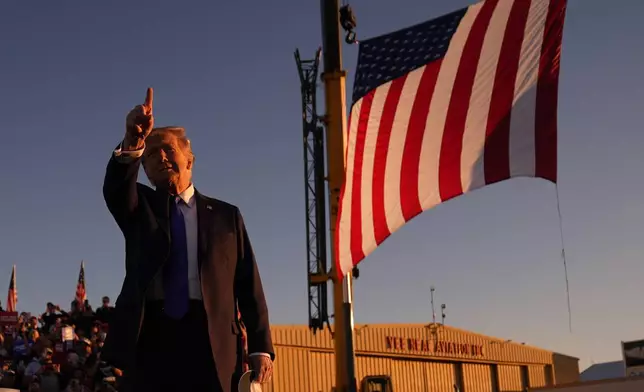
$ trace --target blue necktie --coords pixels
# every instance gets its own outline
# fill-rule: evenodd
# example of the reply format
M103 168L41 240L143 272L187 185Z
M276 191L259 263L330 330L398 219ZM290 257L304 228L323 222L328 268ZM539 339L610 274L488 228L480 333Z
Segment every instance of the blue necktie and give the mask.
M178 205L184 201L180 199L170 199L171 246L169 259L165 265L163 278L164 288L164 307L166 315L176 319L180 319L187 313L189 304L188 265L187 244L186 231L184 217Z

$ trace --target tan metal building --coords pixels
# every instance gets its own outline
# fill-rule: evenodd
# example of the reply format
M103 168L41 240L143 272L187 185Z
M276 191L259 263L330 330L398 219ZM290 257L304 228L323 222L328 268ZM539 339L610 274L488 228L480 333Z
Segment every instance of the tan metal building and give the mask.
M522 391L528 387L542 387L579 381L578 359L537 348L437 324L379 324L356 326L355 340L356 358L356 375L363 391L386 391L378 383L382 381L389 382L394 392L508 392ZM265 392L332 392L335 379L333 343L329 330L312 334L306 326L273 326L272 331L276 353L273 380L263 388Z

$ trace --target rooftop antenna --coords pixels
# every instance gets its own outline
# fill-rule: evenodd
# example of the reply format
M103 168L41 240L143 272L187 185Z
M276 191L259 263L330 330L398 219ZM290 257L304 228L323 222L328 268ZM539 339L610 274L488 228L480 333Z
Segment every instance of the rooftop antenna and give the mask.
M434 297L435 287L432 285L430 288L431 301L432 313L432 324L435 324L436 322L436 316L434 304Z
M444 323L446 315L446 304L441 304L441 317L442 319L441 324L443 325L446 323Z

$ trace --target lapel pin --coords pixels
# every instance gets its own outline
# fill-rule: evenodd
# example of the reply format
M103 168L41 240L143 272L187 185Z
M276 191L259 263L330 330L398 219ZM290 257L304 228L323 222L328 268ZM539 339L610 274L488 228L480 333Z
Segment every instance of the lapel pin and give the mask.
M207 205L206 207L208 210L212 210L212 206L211 205Z

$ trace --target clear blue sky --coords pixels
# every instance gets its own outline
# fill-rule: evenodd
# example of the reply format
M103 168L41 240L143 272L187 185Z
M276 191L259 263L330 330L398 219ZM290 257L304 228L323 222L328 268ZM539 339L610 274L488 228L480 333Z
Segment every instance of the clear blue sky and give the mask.
M3 134L0 167L4 192L0 206L0 289L8 284L11 265L16 263L20 309L42 312L48 300L68 307L73 297L80 261L85 260L89 300L97 306L102 295L117 297L124 273L124 240L105 207L101 192L104 169L112 149L123 135L125 114L144 100L146 86L155 87L155 114L159 125L183 124L192 138L197 157L194 183L204 193L237 204L243 210L260 264L273 324L307 323L303 177L299 82L292 54L298 46L306 58L320 45L319 2L284 0L280 2L245 1L203 2L1 2L0 7L0 122ZM429 285L437 287L437 303L447 302L449 324L582 357L582 364L620 358L620 340L643 338L644 313L641 305L644 244L644 137L640 117L644 105L644 84L639 78L644 65L642 45L644 3L637 0L570 0L565 32L560 94L560 190L573 309L573 335L569 331L554 185L541 180L514 180L472 193L425 213L400 230L362 264L361 277L356 283L355 310L357 323L430 321ZM465 0L354 0L361 37L373 36L434 17L468 4ZM352 80L357 48L345 48L346 66Z

